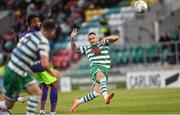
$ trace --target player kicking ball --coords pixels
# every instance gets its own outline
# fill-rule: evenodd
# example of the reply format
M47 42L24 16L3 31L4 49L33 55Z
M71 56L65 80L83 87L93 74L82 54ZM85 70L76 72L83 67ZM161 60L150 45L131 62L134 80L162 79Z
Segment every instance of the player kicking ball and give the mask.
M87 37L90 44L89 46L79 47L77 47L75 43L75 39L77 35L78 34L77 29L73 29L72 33L71 34L71 43L72 51L75 52L84 54L87 56L90 63L90 73L94 82L94 91L90 93L79 99L75 99L75 100L71 108L72 113L73 112L76 112L79 105L81 104L89 101L98 97L101 93L104 98L104 100L105 104L109 104L114 95L114 94L112 91L109 95L107 92L107 87L106 83L108 80L108 76L111 62L109 52L109 45L118 40L119 38L119 36L113 35L111 35L102 39L99 43L95 33L93 32L89 33Z

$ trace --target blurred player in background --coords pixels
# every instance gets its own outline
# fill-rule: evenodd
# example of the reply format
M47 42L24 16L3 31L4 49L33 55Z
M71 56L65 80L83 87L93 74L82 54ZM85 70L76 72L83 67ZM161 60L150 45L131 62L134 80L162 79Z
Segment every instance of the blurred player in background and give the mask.
M11 58L6 68L4 76L4 81L2 93L3 93L4 99L3 101L0 101L0 110L4 110L4 111L12 108L19 95L22 91L22 90L26 90L31 95L29 98L27 103L26 114L29 115L34 115L36 111L37 104L39 103L42 93L41 89L39 87L33 77L31 73L31 68L30 70L31 65L35 60L38 56L39 57L43 68L54 76L58 77L60 76L60 72L56 70L54 70L50 68L49 59L49 54L50 46L49 48L48 38L52 38L54 36L56 29L55 23L49 20L44 22L40 32L29 33L22 37L18 43L16 48L13 50Z
M39 57L38 57L35 62L31 65L31 69L36 80L40 83L40 87L42 91L41 103L40 108L40 114L45 114L45 106L48 93L48 90L50 86L50 93L51 111L51 115L56 114L56 109L58 97L58 89L57 84L58 79L50 74L50 73L45 70L41 65L42 65L40 60ZM28 30L24 32L21 36L22 37L26 35L28 33L32 33L40 30L41 26L41 22L38 16L34 15L30 15L27 20L28 26ZM23 102L27 101L30 98L26 97L20 97L19 96L18 101Z
M40 31L41 27L41 22L39 16L35 15L29 15L27 19L27 24L28 26L27 31L23 32L19 37L21 38L22 37L28 33L37 32L35 31Z
M119 39L119 36L113 35L108 36L104 38L99 42L98 41L98 40L95 33L92 32L88 34L88 40L90 44L89 46L79 47L77 47L75 43L75 39L77 35L77 29L73 29L72 33L71 34L71 43L72 51L75 52L81 53L87 55L88 58L90 63L90 73L94 82L94 91L90 93L79 99L76 99L73 104L71 108L72 113L73 112L76 112L78 106L83 103L87 102L95 98L101 94L102 94L104 98L105 104L109 104L114 95L114 93L113 92L108 95L107 90L106 81L108 81L108 76L111 62L110 60L109 49L109 45Z

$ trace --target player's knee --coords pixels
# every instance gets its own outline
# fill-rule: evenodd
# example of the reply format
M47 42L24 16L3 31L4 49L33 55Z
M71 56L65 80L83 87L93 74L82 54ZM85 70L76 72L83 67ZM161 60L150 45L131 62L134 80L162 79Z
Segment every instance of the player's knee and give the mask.
M102 72L98 72L96 75L97 78L100 82L101 79L105 78L104 74Z
M37 96L41 96L42 95L42 91L38 85L34 84L30 85L27 87L28 94L29 93L31 95Z
M35 96L41 96L42 94L42 90L40 88L36 88L38 89L34 91L32 95Z
M98 80L101 82L103 82L101 81L106 82L106 78L104 77Z
M14 104L14 102L5 101L6 108L8 109L12 109Z
M35 91L34 89L34 94L33 95L37 96L41 96L42 94L42 90L38 87Z
M32 92L32 94L30 95L35 96L42 96L42 90L40 89L35 90L37 91Z
M8 110L13 108L13 106L11 105L7 105L7 108Z
M100 92L95 91L93 92L95 96L98 96L102 93Z

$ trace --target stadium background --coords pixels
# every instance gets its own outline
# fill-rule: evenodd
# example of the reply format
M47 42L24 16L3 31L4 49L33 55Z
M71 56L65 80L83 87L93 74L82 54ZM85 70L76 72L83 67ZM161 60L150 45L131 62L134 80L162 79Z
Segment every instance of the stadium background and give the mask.
M149 5L149 10L144 14L137 14L132 7L135 1L136 0L56 0L1 0L0 3L0 83L0 87L2 88L3 73L5 65L6 65L10 57L12 50L18 41L18 35L26 29L26 17L31 14L38 14L42 20L48 18L52 18L56 21L57 27L56 37L50 41L51 50L51 61L54 67L63 72L64 76L61 81L61 92L70 92L73 90L77 90L70 93L62 93L60 98L68 100L63 102L69 105L76 96L82 96L82 92L92 89L92 82L89 73L89 64L87 58L78 54L72 53L70 47L70 40L69 36L72 28L74 27L78 28L78 38L76 42L80 47L88 44L86 34L92 31L96 33L99 38L112 34L116 34L120 35L122 39L112 45L110 50L112 63L110 74L110 79L108 85L109 88L116 91L118 96L115 100L119 101L126 105L129 100L124 97L134 95L135 105L138 104L138 98L145 94L149 95L151 98L155 95L161 95L161 99L155 97L149 99L157 105L159 99L159 107L167 103L162 100L166 100L169 104L169 98L174 96L174 100L170 100L172 102L170 108L167 107L158 108L149 110L145 106L138 111L132 109L131 113L154 113L163 112L162 108L167 108L163 111L169 113L180 113L180 112L177 106L180 106L180 93L178 87L180 87L179 71L180 65L180 17L180 0L145 0ZM122 109L122 111L114 111L112 103L112 111L103 111L109 113L128 113L128 109ZM63 106L59 113L68 112L67 107ZM144 90L125 90L128 89L138 89L140 88ZM113 103L118 107L123 107L117 103ZM157 90L150 90L146 88L154 88ZM93 104L90 103L90 107L86 104L89 109ZM81 113L86 113L86 109ZM100 114L104 112L96 112ZM70 98L64 98L63 96L68 97ZM127 101L123 101L124 98ZM143 99L146 100L145 96Z

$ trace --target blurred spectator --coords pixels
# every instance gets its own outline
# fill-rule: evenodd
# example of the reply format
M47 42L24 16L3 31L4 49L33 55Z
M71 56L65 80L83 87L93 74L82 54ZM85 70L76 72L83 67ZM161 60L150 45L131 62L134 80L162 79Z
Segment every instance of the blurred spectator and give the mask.
M168 42L172 41L171 40L171 39L167 32L163 33L162 33L161 37L160 35L159 43L162 43L161 47L162 45L161 49L166 49L170 47L168 46L170 46Z
M66 19L66 15L61 11L59 11L56 16L55 19L56 21L60 23L64 20Z
M85 0L78 0L77 5L79 6L77 7L84 8L87 6L87 5Z
M80 54L76 53L72 53L71 56L72 61L75 62L79 61L81 57Z
M176 58L178 54L177 55L178 49L179 45L178 47L179 43L178 40L179 42L178 37L178 30L174 30L176 31L171 32L171 51L172 55L171 58L171 62L172 64L176 64L177 62L176 63Z
M49 6L45 4L46 5L43 5L39 13L41 19L43 19L43 20L51 16L52 14L51 15L51 10Z
M8 52L12 52L12 51L14 47L13 43L14 44L15 43L11 40L7 40L9 41L4 41L4 43L3 47L4 51Z
M5 33L2 37L3 41L2 39L2 47L3 51L7 52L11 52L14 47L16 44L15 45L16 41L16 37L17 37L15 30L12 28L9 32Z
M68 35L69 35L69 34L71 30L71 28L69 24L64 20L60 23L59 27L60 26L62 34L66 35L64 37Z
M170 45L171 39L168 33L166 31L164 34L163 32L159 40L159 42L161 47L160 48L160 57L163 62L166 62L164 63L166 66L167 62L170 63L170 58L171 60L170 56L171 57L170 53L171 49L171 43Z
M5 53L6 52L0 52L0 67L6 64L7 64L7 63L9 59Z
M82 22L83 22L83 18L81 10L76 4L73 8L72 6L71 12L72 10L71 15L71 19L73 23L72 25L74 26L75 24L76 28L79 28Z
M45 0L45 4L49 6L51 6L52 4L52 6L56 4L59 0Z
M38 14L38 11L35 5L35 4L32 3L28 5L27 10L26 17L28 17L28 16L33 14L36 15Z

